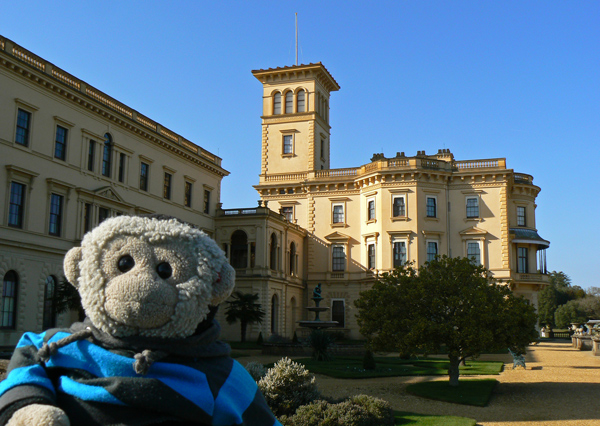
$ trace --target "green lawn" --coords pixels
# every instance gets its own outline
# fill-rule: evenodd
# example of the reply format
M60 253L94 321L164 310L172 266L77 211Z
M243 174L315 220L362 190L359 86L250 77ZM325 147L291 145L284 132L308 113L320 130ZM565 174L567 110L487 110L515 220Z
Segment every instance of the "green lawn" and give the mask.
M309 371L337 378L349 378L354 379L399 376L438 375L447 375L449 361L442 359L415 359L405 360L393 357L375 357L377 365L375 370L364 370L362 366L362 357L337 357L331 361L316 361L311 358L303 358L295 361L304 364ZM496 375L500 373L503 366L503 362L483 361L468 361L467 366L460 366L460 375Z
M436 416L406 412L395 412L395 416L396 420L395 425L398 426L404 425L413 426L476 426L476 420L468 418L451 416Z
M422 382L409 385L406 389L407 393L425 398L444 401L453 403L478 406L482 407L486 406L498 381L494 379L475 379L473 380L461 380L458 387L451 387L447 381Z

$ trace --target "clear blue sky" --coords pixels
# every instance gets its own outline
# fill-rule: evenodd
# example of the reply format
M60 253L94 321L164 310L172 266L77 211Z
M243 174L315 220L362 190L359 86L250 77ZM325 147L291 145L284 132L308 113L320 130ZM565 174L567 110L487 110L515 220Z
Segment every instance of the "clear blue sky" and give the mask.
M294 64L294 12L298 12L300 28L300 63L323 62L342 88L331 97L331 167L354 167L367 163L375 151L392 157L398 150L412 156L420 149L432 154L440 148L449 148L458 160L503 157L514 171L531 174L542 190L537 200L537 227L541 236L551 241L548 257L549 269L565 271L578 286L600 286L597 272L599 199L600 135L600 2L588 0L572 1L307 1L76 1L53 2L4 2L0 11L0 33L35 53L223 158L223 166L232 173L222 183L222 200L225 208L253 206L259 197L251 185L256 184L260 170L261 112L262 85L250 74L250 70Z

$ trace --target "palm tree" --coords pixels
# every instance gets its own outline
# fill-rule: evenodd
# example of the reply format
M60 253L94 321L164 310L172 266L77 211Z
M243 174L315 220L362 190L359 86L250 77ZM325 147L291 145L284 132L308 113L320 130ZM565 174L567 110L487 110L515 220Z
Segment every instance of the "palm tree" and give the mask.
M260 304L256 303L259 298L259 294L246 294L239 291L236 291L232 294L233 300L227 302L228 306L225 313L227 322L232 324L239 320L241 324L241 342L245 342L247 325L255 323L261 324L266 313L262 309Z
M72 285L64 278L58 283L55 293L55 312L59 314L70 311L76 311L78 314L79 321L83 321L85 317L85 313L81 303L81 298L76 288Z

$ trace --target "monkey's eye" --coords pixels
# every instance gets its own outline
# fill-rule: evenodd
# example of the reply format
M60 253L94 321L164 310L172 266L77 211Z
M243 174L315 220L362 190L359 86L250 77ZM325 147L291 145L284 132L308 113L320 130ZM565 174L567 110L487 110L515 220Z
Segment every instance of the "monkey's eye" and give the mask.
M158 274L162 279L166 279L172 276L172 269L170 264L166 262L163 262L158 265L157 266L156 270Z
M122 272L124 273L129 271L130 270L135 266L135 262L133 258L129 255L124 255L119 259L118 264L118 269Z

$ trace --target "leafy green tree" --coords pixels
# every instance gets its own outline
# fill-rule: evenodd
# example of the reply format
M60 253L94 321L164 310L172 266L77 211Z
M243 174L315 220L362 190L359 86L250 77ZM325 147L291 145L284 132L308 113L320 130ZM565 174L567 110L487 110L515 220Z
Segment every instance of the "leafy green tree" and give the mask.
M557 308L565 304L571 300L579 299L586 296L585 291L579 286L572 286L570 277L562 271L552 271L549 275L549 286L539 293L538 306L539 321L540 325L549 324L553 326L558 326L555 322L555 313Z
M428 353L437 353L444 345L450 361L449 380L451 386L458 386L459 364L467 358L479 356L483 351L505 350L509 347L523 354L525 346L537 338L535 309L523 298L514 296L507 285L496 285L488 270L466 258L450 258L443 256L427 263L417 271L411 266L397 269L380 277L370 290L363 292L355 303L358 309L358 322L361 333L367 337L369 350L396 350L402 353L413 353L416 347Z
M259 298L259 294L246 294L236 290L232 295L233 299L227 302L228 306L225 313L226 319L229 324L232 324L239 320L241 325L241 341L245 343L246 339L247 324L262 323L265 313L261 306L257 301Z
M568 326L572 323L584 323L591 319L600 319L600 298L593 296L587 296L584 298L571 300L565 304L558 307L555 313L555 322L558 328L564 328Z
M555 313L555 322L557 327L561 328L565 328L572 323L584 323L588 321L588 316L577 300L571 300L565 304L558 307Z
M555 320L554 316L555 312L558 307L558 299L559 293L557 289L553 286L549 286L540 291L538 298L538 306L539 324L543 326L544 325L549 324L555 327Z

